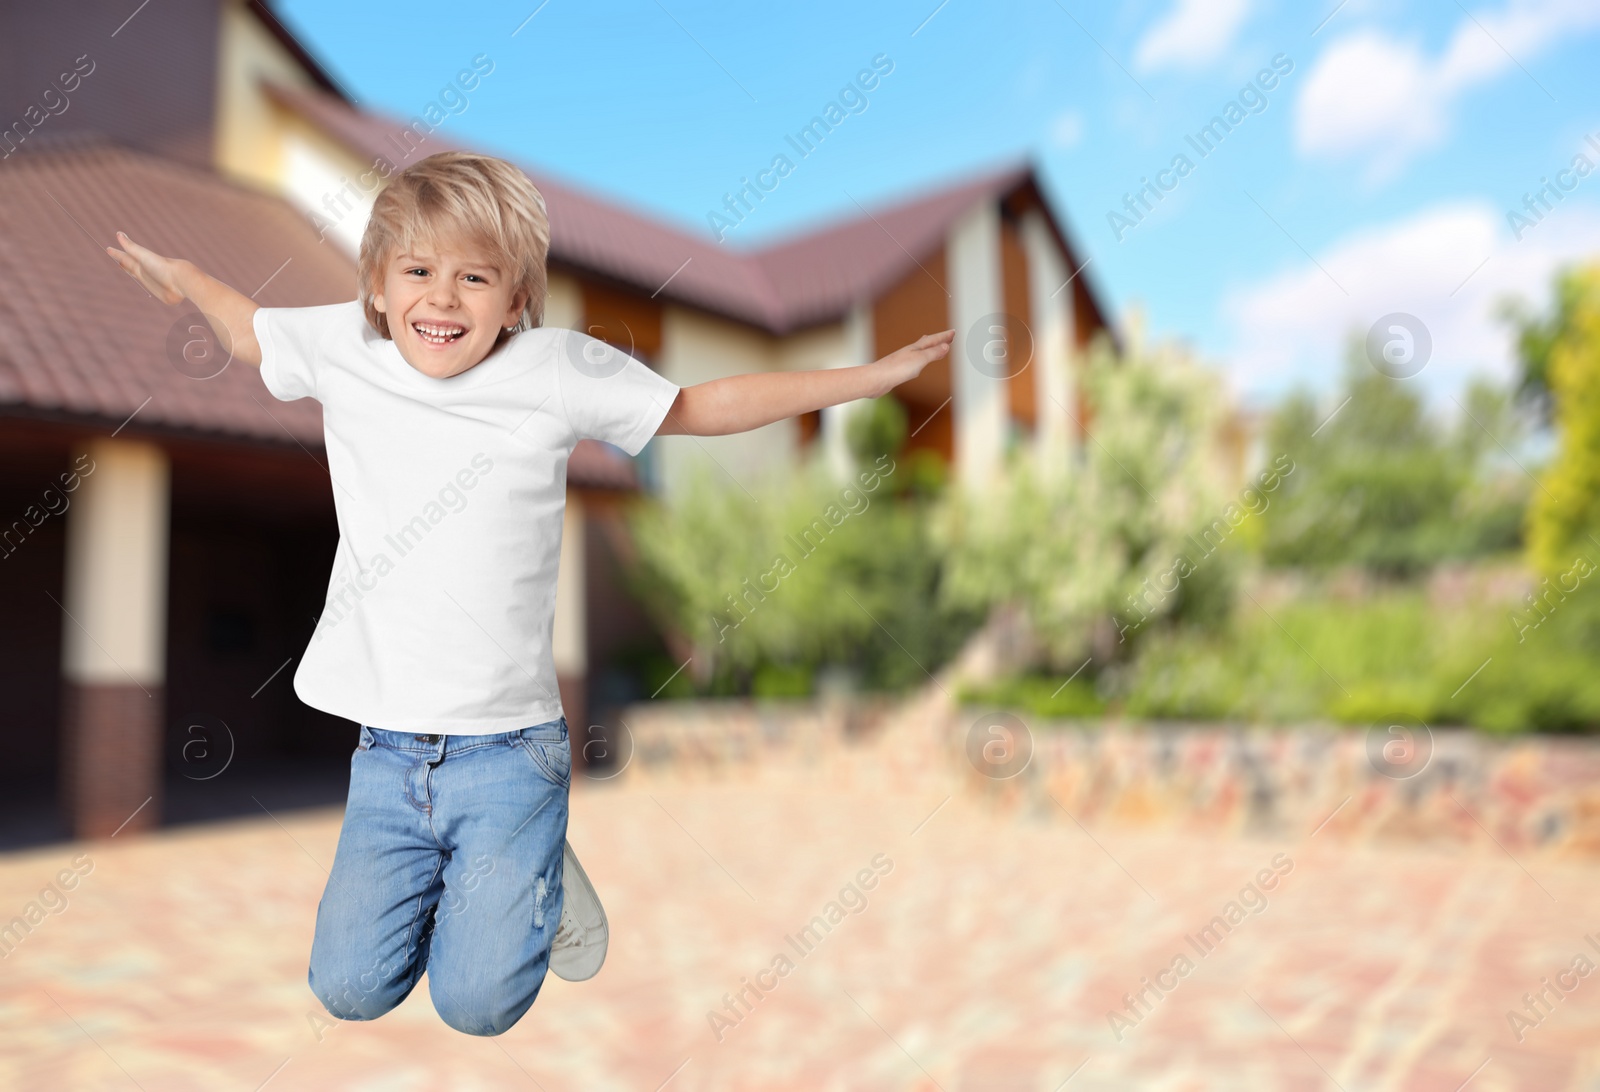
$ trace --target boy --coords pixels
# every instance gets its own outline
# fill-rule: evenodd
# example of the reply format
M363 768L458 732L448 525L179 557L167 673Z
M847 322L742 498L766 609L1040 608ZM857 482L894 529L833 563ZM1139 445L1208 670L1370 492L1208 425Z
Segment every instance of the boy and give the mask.
M293 685L305 703L359 723L348 802L329 880L319 906L307 982L330 1013L343 1019L375 1019L401 1002L427 970L434 1007L449 1025L469 1034L500 1035L533 1004L547 969L574 981L597 973L609 938L601 905L565 840L572 758L550 650L568 455L581 436L607 441L635 456L653 434L732 434L840 402L884 394L947 353L954 331L927 336L874 363L840 369L736 376L681 388L638 360L582 333L543 327L549 228L543 197L519 170L496 158L445 151L401 171L376 199L359 253L359 300L315 307L264 308L181 259L162 258L118 232L123 249L106 248L120 266L166 304L191 299L235 358L259 367L266 388L281 401L314 396L321 404L340 535L327 601Z

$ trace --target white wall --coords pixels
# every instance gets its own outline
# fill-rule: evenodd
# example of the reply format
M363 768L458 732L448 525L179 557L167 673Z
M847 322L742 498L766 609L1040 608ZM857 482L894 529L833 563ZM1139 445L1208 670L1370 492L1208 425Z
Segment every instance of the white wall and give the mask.
M213 161L222 174L273 190L279 185L282 167L278 133L282 114L258 85L264 77L289 86L306 88L314 85L301 63L247 10L242 0L231 0L221 6L220 16Z
M871 302L860 302L852 307L844 323L830 327L828 343L829 355L827 363L815 366L840 367L868 363L873 359L874 338ZM836 480L845 481L853 477L853 467L847 441L846 419L870 400L860 399L825 408L822 417L821 441L825 460Z
M543 325L552 328L578 329L583 321L583 304L581 288L575 280L565 276L554 275L549 277Z
M771 336L690 309L668 304L664 309L661 360L654 362L662 374L683 387L737 374L778 370L787 366L816 366L802 361L816 359L821 346L798 341L780 351ZM798 449L799 433L796 419L786 419L751 431L723 436L695 437L679 435L662 436L651 441L663 490L669 494L682 487L693 467L709 468L714 480L753 490L764 474L793 464Z
M339 246L353 261L358 256L361 239L382 181L381 176L367 164L300 129L288 129L283 136L283 195L303 213L316 215L313 224L321 233L325 243ZM372 185L370 189L362 182L364 175Z

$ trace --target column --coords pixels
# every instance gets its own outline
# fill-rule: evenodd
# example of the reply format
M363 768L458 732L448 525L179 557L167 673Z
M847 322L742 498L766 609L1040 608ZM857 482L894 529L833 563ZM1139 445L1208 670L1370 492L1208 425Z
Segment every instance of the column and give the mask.
M999 210L995 200L985 199L956 221L947 245L951 315L955 336L950 355L955 436L956 478L965 489L986 488L1001 469L1008 412L1004 379L987 373L981 360L974 361L1003 309L1000 261Z
M1072 298L1077 285L1063 286L1071 274L1055 236L1043 214L1036 209L1026 213L1021 220L1021 237L1028 265L1034 348L1034 377L1039 415L1035 451L1040 478L1047 481L1069 470L1071 442L1075 432L1073 421L1078 412L1071 357L1073 322Z
M62 661L63 699L61 797L74 837L96 837L156 827L161 816L170 470L165 451L149 442L98 438L79 446L72 455L84 478L67 513Z
M848 416L867 403L865 398L825 407L822 412L821 440L826 464L836 480L843 482L854 478L855 469L849 449L846 423ZM828 366L845 367L868 363L875 359L874 333L871 301L857 301L844 319L843 342L843 356Z

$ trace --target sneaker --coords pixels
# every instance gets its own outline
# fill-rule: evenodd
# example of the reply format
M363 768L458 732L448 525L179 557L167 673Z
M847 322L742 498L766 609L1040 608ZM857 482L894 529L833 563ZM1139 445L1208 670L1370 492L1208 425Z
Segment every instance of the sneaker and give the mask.
M549 958L549 969L561 978L570 981L584 981L597 974L605 960L609 937L607 917L595 891L568 841L563 844L563 893L561 919L553 941Z

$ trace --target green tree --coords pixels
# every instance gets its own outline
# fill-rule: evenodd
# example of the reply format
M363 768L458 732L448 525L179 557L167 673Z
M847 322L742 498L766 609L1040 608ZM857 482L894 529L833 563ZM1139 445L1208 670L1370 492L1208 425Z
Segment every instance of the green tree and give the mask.
M1330 413L1304 392L1289 398L1269 422L1266 441L1273 452L1289 452L1297 467L1264 519L1263 555L1268 564L1319 568L1355 563L1387 577L1413 577L1445 558L1472 556L1515 546L1525 490L1522 484L1490 469L1491 460L1515 434L1508 398L1487 384L1475 382L1466 393L1457 425L1451 430L1427 414L1417 389L1373 370L1358 343L1349 351L1338 408Z
M1560 447L1542 477L1540 490L1534 494L1528 511L1527 534L1532 563L1546 576L1567 570L1578 555L1600 561L1600 435L1600 262L1564 274L1559 278L1554 314L1523 329L1524 374L1540 370L1550 391Z
M1555 278L1553 306L1548 314L1537 314L1523 300L1511 300L1502 306L1501 315L1515 327L1520 369L1518 396L1534 404L1538 408L1542 422L1550 423L1553 409L1551 397L1550 364L1552 349L1574 325L1575 316L1586 307L1592 308L1594 268L1571 267L1561 270Z

